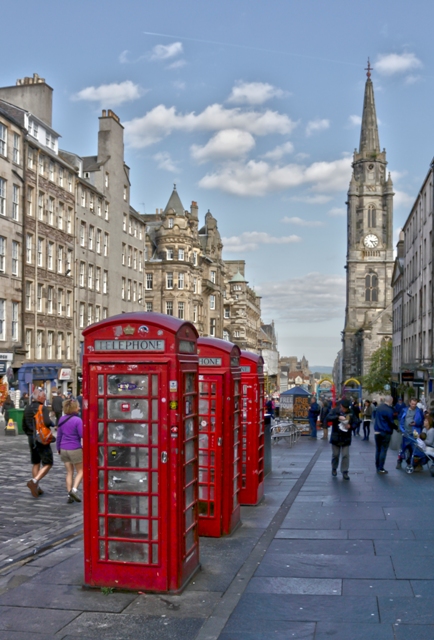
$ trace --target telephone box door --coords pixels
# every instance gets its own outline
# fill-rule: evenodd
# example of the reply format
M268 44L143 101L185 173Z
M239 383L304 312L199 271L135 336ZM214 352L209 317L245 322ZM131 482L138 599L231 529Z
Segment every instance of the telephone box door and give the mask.
M221 536L222 505L222 458L223 454L222 439L222 377L218 375L200 375L199 380L199 465L198 482L199 530L199 535Z
M167 404L163 390L167 388L167 367L163 365L135 365L90 365L90 398L94 399L89 408L90 442L90 475L89 498L91 502L92 558L97 558L91 569L88 584L106 583L107 577L116 579L120 587L131 588L148 586L154 590L166 590L168 578L168 533L169 529L168 480ZM119 563L128 564L128 571L119 571Z

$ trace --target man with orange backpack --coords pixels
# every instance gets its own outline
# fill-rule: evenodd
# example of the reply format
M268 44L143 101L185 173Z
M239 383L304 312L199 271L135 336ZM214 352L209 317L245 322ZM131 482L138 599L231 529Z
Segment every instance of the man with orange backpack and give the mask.
M28 437L30 451L31 455L32 473L32 479L27 482L27 486L35 498L39 497L43 492L39 485L39 481L48 474L53 464L53 455L50 443L56 440L49 434L42 434L42 432L54 426L49 415L49 409L44 405L46 398L45 392L41 390L35 390L32 395L32 402L25 408L23 419L23 429Z

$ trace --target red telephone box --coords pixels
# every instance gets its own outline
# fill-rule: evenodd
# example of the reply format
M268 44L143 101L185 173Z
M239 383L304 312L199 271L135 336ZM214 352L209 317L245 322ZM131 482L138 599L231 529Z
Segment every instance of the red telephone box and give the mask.
M242 429L241 440L241 456L242 460L241 469L241 477L240 504L245 505L256 505L262 498L264 491L264 415L263 411L264 395L264 387L263 358L257 354L241 350L240 366L241 370L241 425Z
M159 313L123 313L84 329L83 386L84 455L84 518L85 584L91 586L102 586L155 591L179 591L199 566L197 503L197 397L198 381L197 330L191 324Z
M199 368L199 468L198 485L199 535L215 537L229 534L240 524L240 515L239 492L241 484L240 413L240 370L239 366L240 350L236 345L224 340L213 338L198 338Z

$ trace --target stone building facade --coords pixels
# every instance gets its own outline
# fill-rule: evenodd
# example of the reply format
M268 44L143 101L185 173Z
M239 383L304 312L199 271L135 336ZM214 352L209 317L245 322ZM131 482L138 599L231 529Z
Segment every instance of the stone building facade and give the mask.
M261 327L261 315L260 298L252 288L248 286L248 282L245 278L245 261L225 261L225 292L223 316L224 320L223 338L236 344L242 349L259 353L259 345L258 340Z
M342 372L343 380L353 377L359 378L368 372L372 353L387 339L392 339L392 291L391 282L393 267L393 183L387 171L386 151L380 149L373 85L369 66L365 90L359 150L353 153L353 170L348 193L347 210L347 256L346 265L347 275L345 325L343 333L343 355Z

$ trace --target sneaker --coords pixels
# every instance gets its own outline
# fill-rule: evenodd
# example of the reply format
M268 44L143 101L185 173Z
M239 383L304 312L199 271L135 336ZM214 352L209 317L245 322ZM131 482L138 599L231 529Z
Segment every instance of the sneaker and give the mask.
M333 477L337 477L337 472L334 468L332 471L332 475Z
M396 465L396 469L401 469L402 467L402 461L400 460L398 460Z
M347 472L344 472L343 475L343 479L346 480L350 480L350 478Z
M33 496L33 497L37 498L39 496L37 482L36 484L33 480L29 480L27 483L27 486L31 492Z
M377 473L382 474L388 474L388 471L384 469L381 469L377 471L379 472Z
M65 501L69 504L74 503L74 499L70 496L68 495L67 501Z
M81 498L79 497L77 489L72 489L69 493L70 498L74 501L79 502L81 502Z

